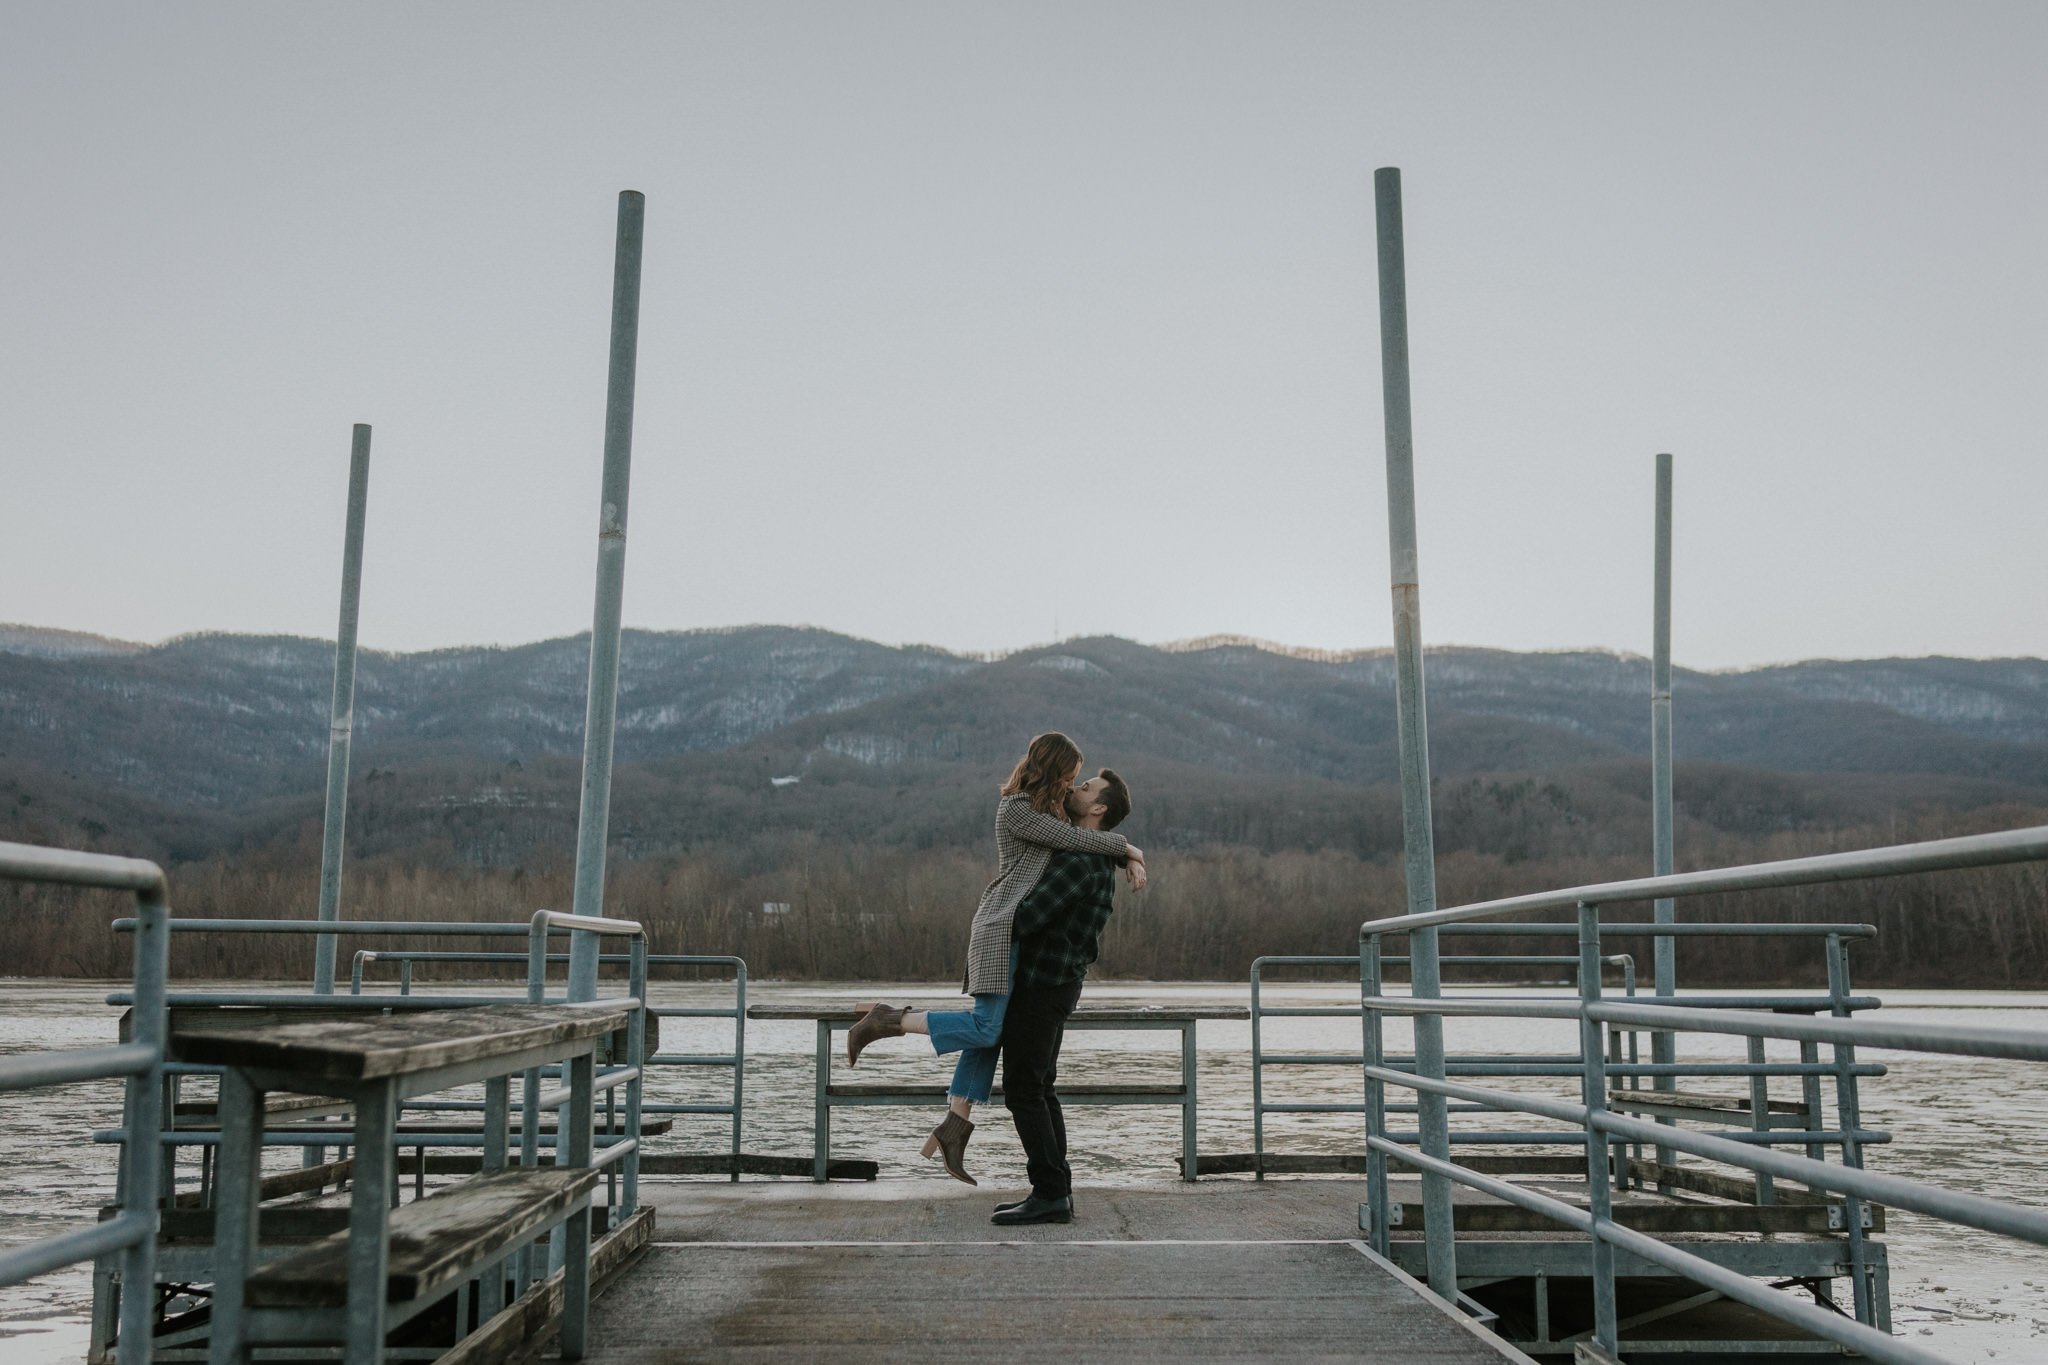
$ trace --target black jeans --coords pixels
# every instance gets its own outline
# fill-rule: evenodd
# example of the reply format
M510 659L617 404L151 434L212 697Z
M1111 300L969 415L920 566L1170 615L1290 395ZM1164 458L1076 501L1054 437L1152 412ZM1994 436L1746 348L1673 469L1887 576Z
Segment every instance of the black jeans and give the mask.
M1004 1098L1027 1158L1027 1170L1034 1196L1045 1200L1069 1197L1072 1189L1063 1112L1055 1089L1059 1056L1066 1023L1079 1000L1081 981L1054 987L1019 987L1012 992L1005 1017L1002 1037Z

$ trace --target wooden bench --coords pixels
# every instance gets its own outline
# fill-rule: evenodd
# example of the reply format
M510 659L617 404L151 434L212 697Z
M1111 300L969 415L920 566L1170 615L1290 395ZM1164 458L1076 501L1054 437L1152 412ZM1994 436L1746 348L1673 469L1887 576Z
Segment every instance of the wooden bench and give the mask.
M1178 1105L1182 1119L1181 1179L1192 1182L1198 1177L1195 1156L1198 1106L1195 1027L1202 1020L1248 1020L1249 1008L1232 1006L1166 1007L1082 1007L1074 1012L1066 1026L1069 1031L1177 1031L1180 1036L1180 1078L1177 1084L1059 1085L1058 1094L1065 1105ZM948 1087L944 1083L833 1082L833 1059L843 1053L833 1037L849 1029L860 1016L841 1003L751 1006L747 1017L758 1020L809 1021L815 1024L814 1122L813 1181L824 1183L831 1172L831 1109L839 1107L899 1106L942 1103Z
M391 1211L385 1298L394 1305L430 1300L474 1274L474 1268L495 1263L563 1219L595 1189L600 1173L587 1168L556 1169L522 1168L491 1171ZM251 1308L346 1305L349 1238L340 1232L263 1266L248 1276L244 1302Z
M387 1333L474 1280L480 1283L479 1311L486 1324L504 1309L504 1267L544 1231L563 1228L563 1354L574 1359L584 1350L590 1279L594 1057L600 1039L628 1025L638 1002L508 1005L287 1023L264 1029L191 1030L179 1042L188 1060L223 1066L219 1112L221 1139L210 1355L216 1365L245 1362L252 1345L341 1343L348 1365L382 1361ZM258 1265L259 1170L266 1097L271 1091L341 1097L353 1106L354 1179L348 1228L265 1264ZM390 1206L399 1110L403 1099L482 1081L486 1089L483 1174L394 1211ZM556 1060L565 1063L571 1093L556 1167L503 1169L509 1142L509 1076Z
M449 1007L416 1003L404 997L373 997L379 1008L337 1007L332 996L308 996L295 1002L264 1005L183 1004L169 1008L167 1056L174 1061L195 1061L183 1054L182 1039L192 1033L215 1035L228 1030L270 1030L284 1024L360 1022L383 1013L420 1013ZM265 1107L274 1141L313 1134L344 1133L353 1123L351 1103L343 1097L273 1094L266 1096ZM178 1099L180 1076L171 1077L171 1128L182 1133L217 1131L218 1101ZM481 1134L478 1120L414 1118L400 1121L399 1135L459 1139ZM625 1030L602 1036L595 1055L599 1065L625 1065L629 1043ZM214 1148L201 1144L199 1206L211 1205ZM643 1055L652 1057L659 1050L659 1016L650 1010L644 1021ZM348 1149L344 1144L335 1148L336 1163L322 1162L323 1149L307 1148L316 1164L305 1169L316 1170L345 1163ZM670 1131L673 1119L646 1119L642 1126L642 1137ZM424 1174L425 1163L419 1159L431 1144L415 1143L414 1171ZM553 1114L543 1114L541 1132L552 1136ZM624 1128L616 1122L610 1131L600 1129L600 1136L621 1137ZM128 1015L122 1016L122 1038L127 1038ZM178 1197L192 1203L190 1193ZM319 1183L300 1187L317 1190ZM266 1187L278 1177L266 1178Z

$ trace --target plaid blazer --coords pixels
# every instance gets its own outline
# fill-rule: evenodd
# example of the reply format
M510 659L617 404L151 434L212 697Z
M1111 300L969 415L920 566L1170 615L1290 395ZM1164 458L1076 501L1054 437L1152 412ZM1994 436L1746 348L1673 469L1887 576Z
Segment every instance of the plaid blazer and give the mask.
M1121 834L1076 828L1063 819L1034 810L1025 794L1002 797L995 816L999 871L982 893L971 927L966 988L970 994L1007 994L1011 991L1010 968L1012 921L1017 906L1043 875L1055 850L1105 854L1122 860L1129 844Z

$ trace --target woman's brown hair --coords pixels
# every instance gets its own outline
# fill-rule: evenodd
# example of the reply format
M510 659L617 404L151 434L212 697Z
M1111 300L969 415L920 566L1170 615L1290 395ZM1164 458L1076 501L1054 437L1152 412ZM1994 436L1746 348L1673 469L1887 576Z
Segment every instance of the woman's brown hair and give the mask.
M1066 798L1082 760L1082 751L1070 738L1057 731L1037 735L1030 742L1025 754L1001 789L1001 796L1023 793L1036 811L1067 819Z

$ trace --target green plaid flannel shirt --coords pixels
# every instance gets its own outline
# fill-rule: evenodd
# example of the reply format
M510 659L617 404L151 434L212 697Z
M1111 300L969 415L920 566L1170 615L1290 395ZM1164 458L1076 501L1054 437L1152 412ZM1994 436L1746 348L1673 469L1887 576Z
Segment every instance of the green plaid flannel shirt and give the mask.
M1098 953L1099 939L1113 908L1115 861L1107 855L1064 851L1054 853L1043 876L1017 907L1012 924L1018 954L1013 986L1051 987L1082 980Z

